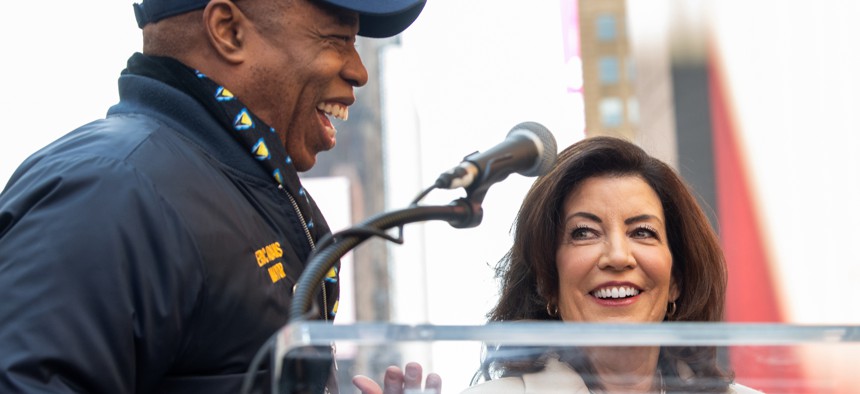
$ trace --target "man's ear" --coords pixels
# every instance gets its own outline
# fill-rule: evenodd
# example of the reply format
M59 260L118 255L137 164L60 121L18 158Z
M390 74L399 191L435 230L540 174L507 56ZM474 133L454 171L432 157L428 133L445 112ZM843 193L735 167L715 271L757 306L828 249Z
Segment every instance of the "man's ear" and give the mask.
M231 0L211 0L204 9L203 16L203 21L208 40L214 51L229 63L240 63L244 60L246 41L251 22Z

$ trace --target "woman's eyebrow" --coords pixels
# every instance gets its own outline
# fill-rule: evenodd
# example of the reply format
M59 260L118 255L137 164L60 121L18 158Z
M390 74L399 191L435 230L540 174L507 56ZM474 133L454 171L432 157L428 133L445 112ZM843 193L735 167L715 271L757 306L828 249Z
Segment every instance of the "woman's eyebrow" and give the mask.
M654 220L661 223L662 225L662 221L658 216L649 214L642 214L640 215L634 216L627 219L625 219L624 223L628 225L634 223L647 221L652 220Z
M600 223L602 223L602 221L598 216L588 212L576 212L570 215L566 218L566 222L573 218L578 217L586 218L587 219Z

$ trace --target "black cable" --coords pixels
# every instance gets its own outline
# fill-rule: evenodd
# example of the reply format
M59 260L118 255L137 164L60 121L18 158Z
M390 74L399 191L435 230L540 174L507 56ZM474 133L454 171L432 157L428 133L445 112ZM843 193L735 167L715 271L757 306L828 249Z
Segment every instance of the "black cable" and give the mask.
M347 236L357 235L366 236L371 236L375 235L395 243L400 244L404 244L403 235L403 226L398 226L399 234L397 238L392 237L383 231L368 227L359 227L347 229L336 233L327 234L320 238L317 242L314 249L306 261L311 260L317 251L326 247L337 239L341 239ZM410 202L409 207L417 206L419 202L431 192L439 187L440 181L437 180L437 183L427 188L420 193Z
M420 193L414 198L410 204L410 206L416 206L420 200L421 200L433 190L437 188L440 184L438 180L437 183L429 187Z
M310 261L314 257L318 250L324 249L337 240L342 239L347 236L351 236L356 235L369 237L375 235L395 243L400 244L404 244L403 235L403 227L401 224L398 228L399 234L397 238L389 236L386 232L369 227L359 227L351 228L335 233L326 234L317 241L315 248L308 257L306 261ZM413 207L417 206L419 202L431 192L439 187L441 181L437 180L437 183L427 188L420 193L410 202L409 206Z
M274 334L258 349L251 362L248 369L243 378L243 382L240 390L240 394L251 394L254 384L254 380L265 356L273 352L276 344L276 339L280 331L279 331Z
M324 249L334 242L349 236L361 236L367 238L369 238L374 235L392 242L399 244L404 244L403 231L403 225L397 227L399 233L396 238L386 233L385 231L369 227L359 227L349 228L336 233L330 233L323 236L317 243L315 248L305 261L310 261L314 258L318 251Z

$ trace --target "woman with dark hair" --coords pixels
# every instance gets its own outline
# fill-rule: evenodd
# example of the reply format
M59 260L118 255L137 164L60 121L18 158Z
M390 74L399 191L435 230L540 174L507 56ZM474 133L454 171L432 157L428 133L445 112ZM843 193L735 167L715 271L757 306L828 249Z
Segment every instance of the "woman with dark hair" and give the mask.
M532 320L559 320L569 322L640 323L682 321L718 322L723 318L727 278L726 267L717 236L690 190L675 171L634 144L612 137L591 137L562 150L552 171L536 180L522 203L516 220L513 246L496 268L501 281L501 298L488 316L493 323ZM531 356L514 359L501 356L501 348L490 352L480 372L486 382L467 389L465 393L534 393L551 392L584 393L673 393L685 392L752 393L758 392L733 382L733 374L720 366L715 347L662 348L641 346L541 350Z

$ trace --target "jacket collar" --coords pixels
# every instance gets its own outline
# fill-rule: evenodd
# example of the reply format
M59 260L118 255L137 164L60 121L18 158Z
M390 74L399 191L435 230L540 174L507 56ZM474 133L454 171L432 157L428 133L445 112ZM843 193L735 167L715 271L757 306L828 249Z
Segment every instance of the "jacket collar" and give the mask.
M110 108L107 115L117 115L135 113L143 114L157 119L183 136L197 144L204 150L221 162L228 166L271 183L271 176L257 163L253 161L243 146L225 130L215 118L196 100L187 94L163 82L151 78L124 73L119 79L119 87L120 103Z

